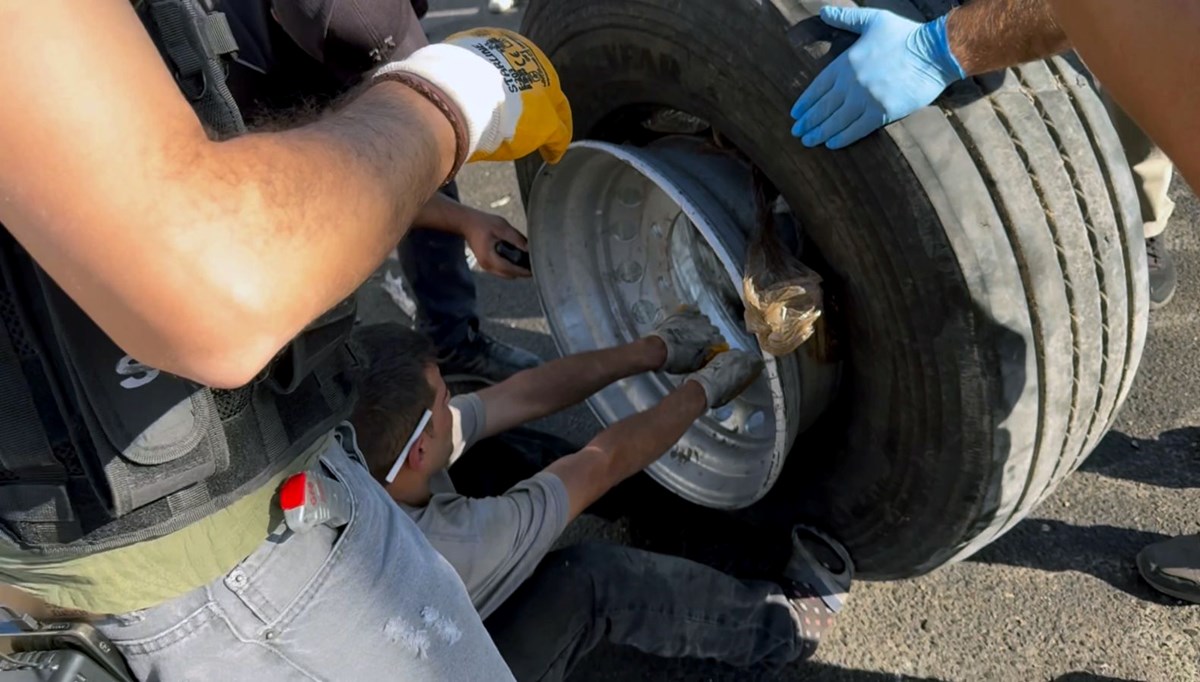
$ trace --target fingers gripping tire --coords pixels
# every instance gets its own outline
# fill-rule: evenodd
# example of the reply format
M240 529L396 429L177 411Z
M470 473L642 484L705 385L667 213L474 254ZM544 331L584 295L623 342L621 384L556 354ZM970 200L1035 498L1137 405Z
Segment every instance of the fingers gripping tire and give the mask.
M1128 391L1143 349L1148 309L1142 228L1132 180L1103 107L1079 67L1062 57L954 85L939 102L843 151L807 150L789 134L788 108L809 81L853 40L816 19L818 4L799 0L606 0L530 0L523 30L555 63L574 109L576 137L636 142L647 111L659 107L683 111L706 121L757 163L778 186L829 266L823 275L838 287L847 374L840 416L848 423L837 453L804 452L803 435L789 460L788 494L800 516L817 518L850 548L863 576L883 579L916 575L972 554L1022 519L1097 445ZM936 16L947 8L943 1L898 3L915 18ZM525 191L539 163L524 161L518 169Z

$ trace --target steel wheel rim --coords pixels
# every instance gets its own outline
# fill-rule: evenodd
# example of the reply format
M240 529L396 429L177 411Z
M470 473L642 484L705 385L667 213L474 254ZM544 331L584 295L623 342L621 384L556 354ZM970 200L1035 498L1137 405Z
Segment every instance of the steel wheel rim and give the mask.
M761 353L755 340L744 328L741 318L741 270L746 247L745 214L730 206L728 174L713 161L697 155L692 145L634 148L582 140L556 166L544 166L532 185L528 208L532 261L540 299L556 344L563 354L608 347L644 335L675 306L685 303L699 306L722 331L731 346ZM646 470L650 476L684 498L711 508L740 508L759 500L775 481L799 431L815 418L814 409L803 410L802 390L809 389L811 403L832 392L833 379L821 372L819 386L801 380L802 358L795 354L780 359L763 353L766 369L757 383L731 405L704 415L670 452ZM594 414L606 425L654 405L683 379L653 372L616 383L587 401Z

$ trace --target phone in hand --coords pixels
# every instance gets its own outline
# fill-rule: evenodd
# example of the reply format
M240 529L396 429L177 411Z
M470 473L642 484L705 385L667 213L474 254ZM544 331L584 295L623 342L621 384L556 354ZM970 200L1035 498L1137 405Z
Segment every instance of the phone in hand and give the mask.
M514 265L527 270L531 269L530 257L529 252L521 249L515 245L509 242L501 240L496 242L495 247L495 251L503 258Z

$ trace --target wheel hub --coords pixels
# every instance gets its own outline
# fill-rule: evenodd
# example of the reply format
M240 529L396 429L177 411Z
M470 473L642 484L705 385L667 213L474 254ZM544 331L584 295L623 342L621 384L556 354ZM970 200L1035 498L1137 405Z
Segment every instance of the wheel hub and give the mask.
M693 138L668 138L643 149L590 141L576 142L558 165L543 167L531 189L528 208L532 261L540 297L554 340L563 354L608 347L644 336L663 318L683 305L695 305L712 320L732 347L761 353L755 339L743 326L742 266L754 214L747 167ZM838 366L815 359L802 351L779 358L764 353L766 368L759 380L727 406L707 413L666 455L646 470L654 479L688 500L714 508L740 508L755 502L771 488L799 432L808 427L826 406L836 387ZM589 406L605 425L655 405L683 379L661 373L646 373L616 383L589 399Z

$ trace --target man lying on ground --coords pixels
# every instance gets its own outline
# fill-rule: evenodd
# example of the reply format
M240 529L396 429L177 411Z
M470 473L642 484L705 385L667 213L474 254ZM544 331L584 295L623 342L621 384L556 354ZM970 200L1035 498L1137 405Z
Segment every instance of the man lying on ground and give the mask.
M683 558L607 544L586 544L550 551L567 524L618 483L644 469L675 445L697 418L735 398L759 376L763 366L759 356L738 349L711 355L724 344L719 332L699 311L686 310L664 320L651 335L620 347L561 358L472 394L451 397L436 365L433 346L423 336L396 323L363 327L355 336L369 363L352 420L369 469L461 576L493 639L518 680L562 679L603 638L661 656L711 658L739 666L778 666L811 655L847 597L853 564L842 545L809 528L797 527L792 534L792 557L777 582L742 580ZM578 451L551 462L544 470L495 496L474 499L457 493L446 468L482 440L578 403L617 380L647 371L689 375L655 407L611 425Z

